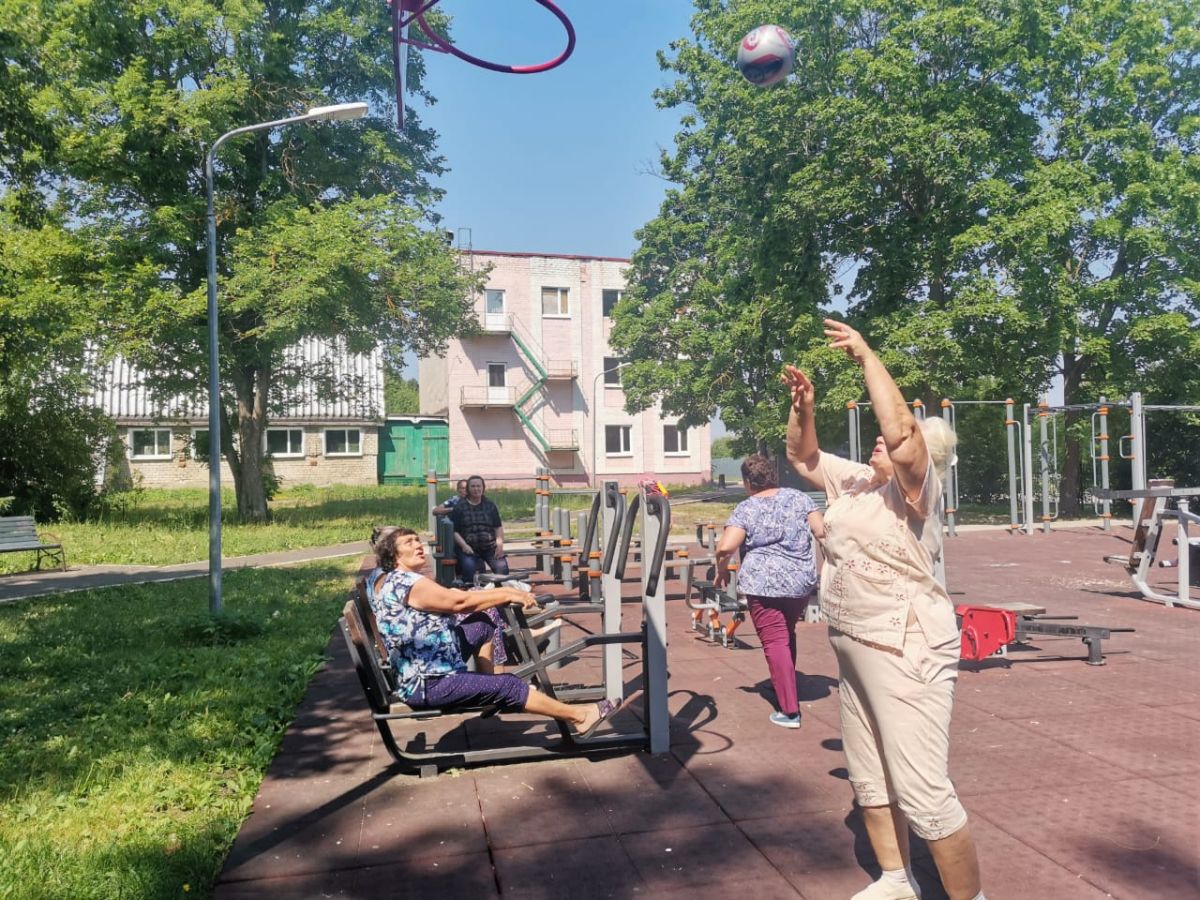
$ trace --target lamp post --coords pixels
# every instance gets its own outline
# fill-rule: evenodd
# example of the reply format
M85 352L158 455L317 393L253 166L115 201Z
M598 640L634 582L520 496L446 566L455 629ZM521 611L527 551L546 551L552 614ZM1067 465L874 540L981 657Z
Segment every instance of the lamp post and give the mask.
M627 366L629 362L621 362L611 369L602 369L595 377L593 381L592 413L594 421L593 436L593 477L594 487L598 487L598 462L600 438L601 417L598 402L598 390L601 377L611 372L618 371Z
M286 125L316 121L335 121L362 118L369 108L366 103L357 102L311 108L307 113L238 128L221 135L207 151L205 157L207 216L207 319L210 346L208 391L209 413L209 510L210 524L209 547L209 581L210 613L218 616L222 611L220 460L221 456L219 397L219 361L216 271L216 231L214 207L213 165L216 151L226 140L243 134L267 130Z

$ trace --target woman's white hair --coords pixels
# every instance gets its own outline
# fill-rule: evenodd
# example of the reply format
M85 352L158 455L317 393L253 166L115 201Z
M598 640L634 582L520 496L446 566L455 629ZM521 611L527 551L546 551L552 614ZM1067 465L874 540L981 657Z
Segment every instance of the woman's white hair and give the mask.
M956 449L958 438L953 429L941 417L931 417L922 421L921 426L925 443L938 478L944 478L947 469L957 462Z

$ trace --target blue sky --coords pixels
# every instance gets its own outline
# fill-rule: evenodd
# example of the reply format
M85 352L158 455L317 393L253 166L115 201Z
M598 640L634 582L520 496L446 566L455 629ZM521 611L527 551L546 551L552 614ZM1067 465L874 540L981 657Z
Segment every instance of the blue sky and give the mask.
M676 112L656 109L651 92L671 79L658 68L655 54L675 39L689 35L690 0L559 0L576 28L577 44L571 59L555 70L530 76L493 73L445 55L428 53L428 87L439 103L418 110L424 122L440 133L439 145L451 171L439 182L447 194L440 208L446 229L470 228L475 249L629 256L636 246L634 231L655 215L667 184L655 175L660 147L670 147L679 122ZM475 55L513 64L533 64L557 55L565 44L565 33L555 17L531 0L443 0L439 8L453 17L454 42Z

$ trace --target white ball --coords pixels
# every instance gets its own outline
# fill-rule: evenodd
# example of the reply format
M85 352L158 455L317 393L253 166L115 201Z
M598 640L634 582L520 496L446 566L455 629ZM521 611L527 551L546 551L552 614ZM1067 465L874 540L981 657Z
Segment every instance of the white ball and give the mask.
M760 87L770 86L783 81L792 70L795 60L795 49L793 39L784 28L774 25L761 25L744 36L738 48L737 65L743 76L752 83Z

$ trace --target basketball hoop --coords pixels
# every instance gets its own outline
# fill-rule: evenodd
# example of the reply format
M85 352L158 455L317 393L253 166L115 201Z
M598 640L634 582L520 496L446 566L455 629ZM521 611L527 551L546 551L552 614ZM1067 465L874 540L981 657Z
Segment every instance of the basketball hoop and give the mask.
M512 65L497 63L474 56L456 47L435 32L423 16L441 0L387 0L392 22L393 48L393 63L396 87L398 125L402 130L404 122L403 76L406 63L405 45L411 45L422 49L449 54L473 65L492 71L510 74L534 74L550 70L560 65L570 57L574 49L576 38L570 18L550 0L534 0L562 22L567 36L567 45L560 55L545 62L529 65ZM415 22L425 40L415 40L409 36L410 28Z

